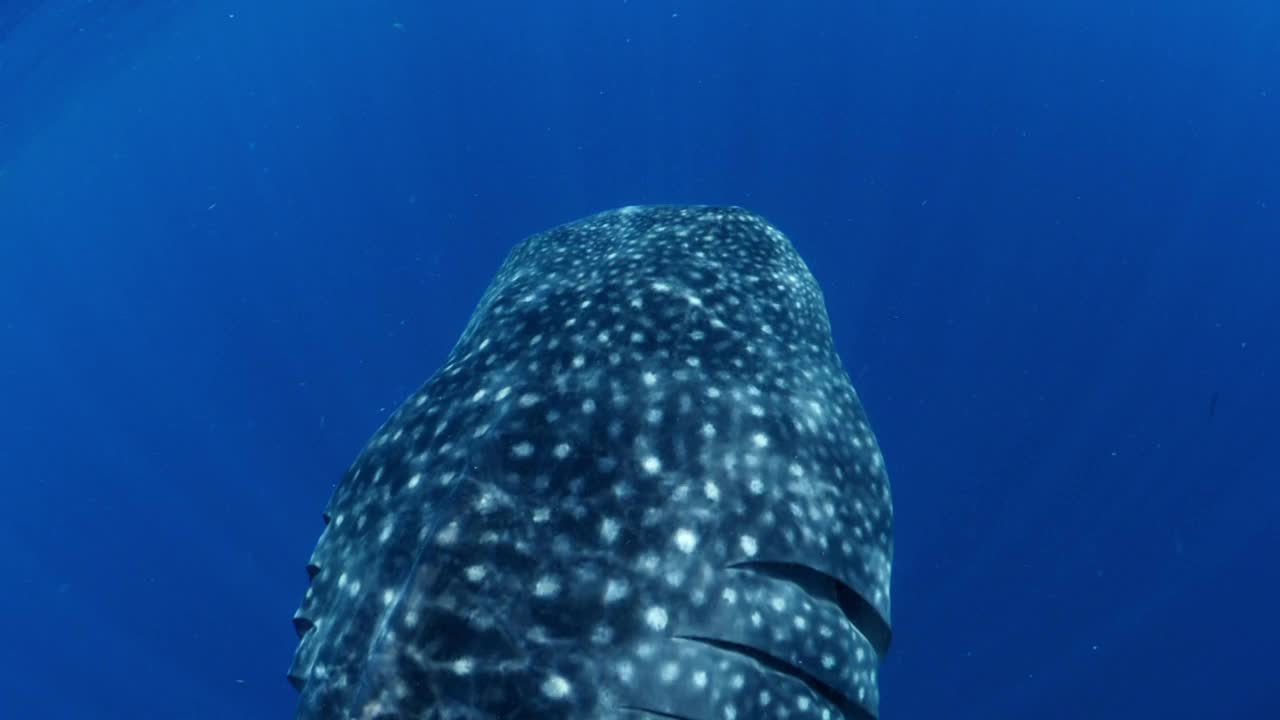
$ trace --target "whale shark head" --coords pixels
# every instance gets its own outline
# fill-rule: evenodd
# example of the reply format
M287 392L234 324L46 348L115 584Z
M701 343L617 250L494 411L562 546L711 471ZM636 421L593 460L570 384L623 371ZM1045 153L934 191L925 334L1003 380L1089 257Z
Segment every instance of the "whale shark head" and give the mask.
M811 273L784 235L760 217L740 208L654 206L607 211L530 237L514 249L484 295L446 363L392 415L350 467L328 504L325 529L307 568L312 580L294 622L302 638L288 677L300 689L299 719L659 718L750 720L767 717L872 718L878 714L877 667L888 646L893 513L883 459L857 396L835 351L823 297Z

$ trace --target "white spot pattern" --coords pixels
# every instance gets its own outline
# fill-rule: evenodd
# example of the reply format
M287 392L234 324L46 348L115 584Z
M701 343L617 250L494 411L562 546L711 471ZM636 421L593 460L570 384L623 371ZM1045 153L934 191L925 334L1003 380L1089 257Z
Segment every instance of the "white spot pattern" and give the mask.
M702 633L778 657L803 657L806 671L870 714L877 710L878 626L846 615L811 589L840 583L888 618L892 515L883 458L834 351L820 291L787 239L757 216L735 208L624 208L531 237L511 254L443 368L379 430L333 496L329 524L313 556L314 578L298 616L312 621L291 672L303 686L303 702L346 702L374 632L385 632L388 668L410 668L422 678L466 677L467 687L488 688L487 699L448 698L472 714L502 715L520 697L521 711L549 717L598 716L603 697L639 700L629 690L665 684L675 708L690 717L842 717L832 699L719 647L679 638ZM416 685L393 674L368 688L367 704L415 716ZM423 649L447 627L461 639L511 631L518 653L499 644L464 643L466 655L433 661ZM789 562L827 580L808 585L768 568ZM570 646L607 648L620 654L612 664L557 649Z

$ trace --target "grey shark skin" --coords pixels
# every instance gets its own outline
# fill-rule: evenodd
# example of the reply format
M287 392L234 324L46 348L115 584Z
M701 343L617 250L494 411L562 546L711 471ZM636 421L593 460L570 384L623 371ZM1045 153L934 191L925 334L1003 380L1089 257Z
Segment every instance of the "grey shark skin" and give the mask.
M751 720L766 718L864 719L878 716L877 666L888 645L892 509L882 455L834 347L820 289L789 241L762 218L738 208L660 206L612 210L530 237L511 252L443 367L384 424L344 477L325 511L326 526L308 568L312 581L294 621L302 639L288 677L300 690L299 720L510 720L524 718Z

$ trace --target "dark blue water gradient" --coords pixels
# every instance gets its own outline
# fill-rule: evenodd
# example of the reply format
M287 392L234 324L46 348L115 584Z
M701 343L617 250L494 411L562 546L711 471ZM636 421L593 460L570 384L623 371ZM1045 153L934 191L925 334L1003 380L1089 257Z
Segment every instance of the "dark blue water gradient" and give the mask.
M385 414L439 365L506 251L519 237L599 209L641 202L739 203L763 213L791 236L825 288L838 344L886 451L898 513L893 648L883 669L884 718L1275 718L1276 567L1280 309L1280 85L1280 15L1264 2L891 3L653 2L90 2L8 4L0 14L0 453L0 716L53 718L289 718L295 697L283 678L295 643L289 619L305 587L304 569L331 486Z

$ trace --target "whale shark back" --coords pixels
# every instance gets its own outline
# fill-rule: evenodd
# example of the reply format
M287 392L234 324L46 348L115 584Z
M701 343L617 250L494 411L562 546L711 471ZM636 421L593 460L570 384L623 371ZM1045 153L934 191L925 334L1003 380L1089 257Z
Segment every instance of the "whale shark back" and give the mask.
M327 505L325 528L308 567L312 581L294 621L302 639L288 677L300 690L299 718L615 718L755 719L787 711L791 717L870 718L878 714L877 668L889 644L892 511L885 465L863 409L836 354L821 290L789 241L762 218L739 208L655 206L609 211L532 236L512 250L442 368L392 415L352 465Z

